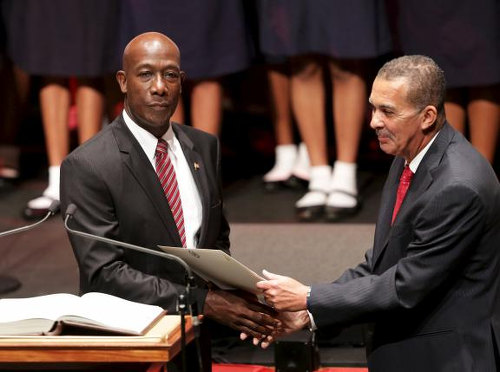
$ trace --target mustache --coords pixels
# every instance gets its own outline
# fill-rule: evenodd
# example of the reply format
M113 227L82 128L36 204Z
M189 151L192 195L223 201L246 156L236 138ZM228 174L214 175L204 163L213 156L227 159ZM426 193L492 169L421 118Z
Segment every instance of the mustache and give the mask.
M375 132L378 137L386 137L391 138L393 137L392 133L388 131L385 129L376 129L376 131Z

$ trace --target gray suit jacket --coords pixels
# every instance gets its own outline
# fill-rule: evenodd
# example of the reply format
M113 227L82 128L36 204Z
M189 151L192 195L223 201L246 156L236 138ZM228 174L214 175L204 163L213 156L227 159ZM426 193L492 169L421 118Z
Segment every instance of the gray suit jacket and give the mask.
M420 164L393 226L390 225L400 175L405 161L399 157L394 160L384 187L372 250L367 252L366 261L357 267L347 271L336 281L329 284L313 285L308 305L319 327L364 322L374 322L373 337L368 356L369 370L382 372L401 371L496 371L500 333L499 285L500 281L500 187L497 177L488 162L477 153L466 139L446 123Z
M156 173L139 144L128 129L120 116L93 138L72 152L64 161L61 168L61 206L63 213L71 202L79 208L70 224L74 229L158 250L157 245L181 246L180 238L169 207ZM70 239L80 271L80 292L99 291L136 301L160 305L171 313L175 313L178 293L184 292L185 272L178 263L157 257L70 235ZM223 214L223 209L220 179L220 149L216 137L187 126L172 124L175 133L182 147L198 188L203 208L201 232L199 232L198 247L220 249L229 253L229 226ZM199 288L193 292L201 312L203 307L207 289ZM200 166L197 170L194 166L195 162Z

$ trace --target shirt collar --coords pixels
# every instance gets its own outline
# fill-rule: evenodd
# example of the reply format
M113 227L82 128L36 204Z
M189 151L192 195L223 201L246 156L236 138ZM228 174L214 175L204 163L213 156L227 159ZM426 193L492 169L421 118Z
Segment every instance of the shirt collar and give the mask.
M432 144L439 133L438 131L429 142L414 158L409 164L409 167L411 171L415 174L422 160Z
M132 133L139 143L150 160L154 160L155 156L158 139L152 134L137 124L133 121L124 109L122 113L125 123L128 128ZM162 137L167 143L171 149L175 149L175 135L173 131L171 124L167 131Z

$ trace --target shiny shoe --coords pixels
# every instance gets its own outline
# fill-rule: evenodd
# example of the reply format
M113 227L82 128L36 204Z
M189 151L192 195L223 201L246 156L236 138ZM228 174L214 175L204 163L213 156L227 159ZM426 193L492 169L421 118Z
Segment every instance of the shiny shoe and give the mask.
M309 190L296 204L296 215L300 221L306 222L309 221L314 221L322 218L324 214L324 210L326 203L327 195L324 191L314 190Z
M310 222L318 220L322 218L324 214L325 209L325 205L311 205L313 206L301 207L297 207L296 210L296 215L300 221L305 222Z
M39 219L45 216L48 212L50 206L55 199L44 195L28 202L22 213L23 218L27 220L34 220Z
M286 187L297 190L305 190L307 189L309 184L309 180L293 175L287 179L284 183Z
M362 204L361 200L357 194L355 194L340 190L335 190L334 192L343 194L351 197L355 199L356 201L355 205L351 207L343 207L328 205L328 202L325 206L325 220L332 222L341 220L341 219L353 216L358 213L361 208Z

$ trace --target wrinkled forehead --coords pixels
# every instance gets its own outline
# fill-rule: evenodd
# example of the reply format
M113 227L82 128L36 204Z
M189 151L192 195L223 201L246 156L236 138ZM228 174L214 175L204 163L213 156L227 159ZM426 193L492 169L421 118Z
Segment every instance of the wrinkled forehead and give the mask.
M403 78L403 77L391 79L387 79L382 77L376 77L372 85L371 95L370 93L369 101L372 105L376 103L373 101L386 100L393 100L395 99L399 101L406 100L407 94L408 84L407 79Z

